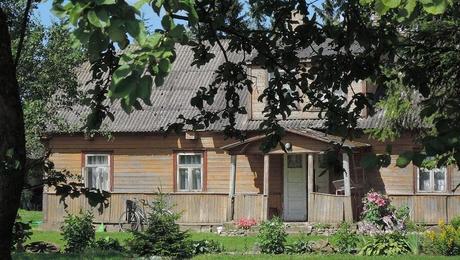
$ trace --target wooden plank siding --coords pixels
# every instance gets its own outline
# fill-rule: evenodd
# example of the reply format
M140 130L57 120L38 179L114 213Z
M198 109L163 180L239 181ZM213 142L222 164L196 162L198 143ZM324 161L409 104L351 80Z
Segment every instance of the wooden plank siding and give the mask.
M113 168L114 174L111 195L108 201L109 206L100 215L96 209L92 209L97 221L109 223L118 222L119 217L125 208L125 200L135 198L153 199L158 189L178 199L176 209L184 214L179 221L183 223L221 223L226 220L229 186L230 156L217 148L235 140L224 141L221 136L211 133L200 133L198 140L187 140L182 137L172 136L165 138L153 135L117 135L112 141L102 137L97 137L92 140L86 140L80 136L70 136L54 137L49 144L52 151L51 159L55 164L56 169L66 170L75 175L81 175L82 159L81 155L82 151L96 152L101 151L110 151L113 156ZM243 214L243 211L236 211L235 216L253 216L259 220L262 213L260 203L257 196L263 192L263 154L238 155L236 169L236 209L243 208L251 208L248 214ZM206 150L207 158L207 192L193 193L174 193L173 182L176 175L174 171L174 153L191 150L198 151ZM67 199L68 208L64 210L64 205L58 202L60 198L50 189L44 193L44 200L48 206L45 210L45 219L51 223L61 222L67 211L73 213L78 213L80 209L85 210L91 209L85 198ZM270 155L270 184L269 209L276 214L281 211L282 175L282 155Z
M339 223L344 221L345 210L344 205L346 201L346 197L342 195L337 195L321 193L314 193L309 193L310 198L308 203L313 204L308 206L308 218L309 222L324 223Z
M76 214L82 211L89 210L93 212L96 222L110 223L114 224L118 223L120 216L126 209L126 200L131 199L144 199L150 201L154 200L158 196L154 194L136 193L131 193L127 194L119 193L112 193L107 201L109 206L104 208L99 213L98 207L94 208L89 205L86 198L82 196L78 198L70 199L66 199L67 208L60 200L60 196L53 194L44 194L48 206L44 217L50 225L62 222L63 218L67 213ZM181 218L177 221L181 223L193 224L198 223L222 223L226 221L227 198L227 194L214 194L210 193L194 194L178 194L174 193L168 195L171 205L173 205L173 211L182 213Z
M95 214L99 221L117 221L125 205L126 199L136 197L154 198L154 194L158 189L177 198L177 209L184 210L185 214L180 221L184 223L222 223L226 221L229 187L230 156L219 148L236 140L225 140L221 134L210 132L199 132L197 140L188 140L183 136L170 135L166 137L150 134L117 134L110 140L104 137L96 137L92 140L86 140L81 136L57 136L52 138L48 144L52 151L51 159L55 164L56 169L66 170L75 175L81 175L82 151L91 152L106 151L113 155L113 173L112 194L109 200L109 206L102 215ZM393 143L393 154L390 166L376 171L368 171L365 175L367 189L374 189L388 194L396 205L408 205L411 209L411 217L414 221L435 224L441 219L447 221L460 214L460 189L454 192L449 191L460 183L460 171L452 167L449 171L448 192L440 194L420 194L416 192L414 168L412 165L401 169L395 165L397 156L400 152L412 149L414 145L409 135L403 135L399 141ZM262 216L263 172L263 155L255 147L249 147L245 155L238 155L236 169L236 189L234 219L242 217L253 217L259 220ZM175 177L173 154L182 151L207 151L207 171L206 192L194 193L175 193L173 186ZM343 208L344 198L330 194L314 193L308 211L310 221L325 223L337 223L344 219ZM269 216L283 216L283 153L270 153L268 211ZM44 195L44 222L60 222L66 213L57 196L49 188ZM324 143L288 134L287 139L295 148L309 149L314 152L321 151L327 147ZM76 213L81 209L90 209L83 197L68 202L69 206L68 211ZM383 153L387 145L364 137L356 141L370 143L374 152ZM353 208L353 219L357 217L360 198L352 198Z
M431 224L438 224L440 220L448 222L453 218L460 215L460 196L454 195L422 195L419 194L415 195L394 195L390 196L391 201L396 207L407 206L410 208L410 219L418 223Z

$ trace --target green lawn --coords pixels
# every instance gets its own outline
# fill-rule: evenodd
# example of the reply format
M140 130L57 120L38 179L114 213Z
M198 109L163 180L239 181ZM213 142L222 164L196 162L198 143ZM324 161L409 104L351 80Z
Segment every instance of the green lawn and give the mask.
M460 259L460 257L451 257L429 256L395 256L383 257L385 256L375 257L354 256L348 255L277 255L236 255L223 254L219 255L204 255L198 256L192 259L200 260L223 259L231 259L235 260L244 259L258 260L273 259L304 259L321 260L319 259L338 260L356 259L365 260L388 260L392 259L399 260L416 260L420 259L422 260L453 259ZM86 253L84 254L75 255L69 254L17 254L13 255L13 259L47 260L62 259L109 259L111 260L126 259L130 257L121 255L97 253Z
M191 240L201 240L205 239L218 241L223 244L226 253L215 255L201 255L193 259L249 259L254 260L261 259L328 259L333 260L358 259L378 259L406 259L410 260L425 259L429 260L433 259L446 259L448 257L432 256L408 256L386 257L364 257L345 255L331 255L327 256L323 255L260 255L262 254L253 255L253 250L256 240L256 236L236 237L220 236L214 233L204 233L190 232ZM61 235L58 231L46 231L40 230L39 226L42 219L42 212L20 210L19 214L21 215L23 221L31 221L33 223L33 233L31 237L27 242L40 241L44 241L51 242L57 245L62 249L64 248L64 242ZM128 258L120 254L95 252L88 251L83 254L76 255L68 254L15 254L13 258L18 259L48 260L53 259L124 259ZM103 238L108 236L118 240L123 244L131 237L131 233L119 232L104 232L95 234L97 238ZM325 237L319 236L307 236L300 234L288 235L288 244L300 238L311 240L323 239ZM448 259L460 259L460 257L449 257Z
M42 223L43 219L43 215L42 211L28 211L23 209L19 209L19 213L22 222L32 222L32 227L34 228L38 228Z

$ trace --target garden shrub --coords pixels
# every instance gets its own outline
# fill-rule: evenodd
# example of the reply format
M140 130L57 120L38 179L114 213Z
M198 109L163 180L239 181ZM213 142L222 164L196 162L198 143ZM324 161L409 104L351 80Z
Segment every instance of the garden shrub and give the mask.
M88 211L83 214L80 210L80 214L78 215L69 214L65 217L63 226L61 226L61 233L65 242L65 252L81 252L90 246L94 242L95 238L95 229L93 225L93 217L92 213Z
M366 238L364 244L359 253L360 255L371 256L383 255L390 256L398 255L407 254L411 252L411 248L406 236L399 232L394 232L392 233L380 234Z
M128 241L128 246L131 252L136 255L145 256L153 255L158 256L166 256L176 258L190 258L193 254L192 242L188 240L189 235L186 231L181 231L178 224L174 223L180 218L180 214L171 211L172 206L168 205L165 195L160 194L157 200L154 201L147 204L148 209L147 220L147 226L143 232L133 231L132 230L133 238Z
M377 233L384 233L380 231L401 231L405 230L405 223L409 216L409 208L406 206L400 208L396 208L390 204L390 199L386 196L378 192L370 191L363 197L363 211L361 215L362 222L358 225L360 233L368 233L372 234Z
M275 254L280 254L284 252L287 234L286 233L284 225L282 221L279 217L275 217L270 220L262 222L257 239L259 245L262 253Z
M24 251L24 245L25 241L29 239L32 234L31 227L30 223L21 222L21 218L18 213L16 220L13 226L12 235L12 247L17 251Z
M439 224L440 232L428 231L425 234L425 239L423 247L424 251L429 254L451 256L460 254L460 229L456 228L453 225L445 224L442 220Z
M223 245L220 243L216 241L212 240L200 240L198 241L193 241L192 243L193 249L193 253L194 255L203 254L220 253L224 251Z
M453 218L450 222L450 223L455 229L459 229L460 227L460 216L457 216Z
M310 242L306 240L300 239L291 244L287 245L286 244L285 251L288 254L304 254L311 253L312 251L312 247Z
M359 237L358 236L355 232L351 230L350 225L350 224L346 222L342 222L340 226L336 233L331 236L330 241L330 242L339 253L348 254L350 254L356 252L357 245L359 241Z
M106 251L123 252L124 250L123 245L122 247L118 240L112 238L107 236L107 237L94 241L93 247L98 249L101 250Z

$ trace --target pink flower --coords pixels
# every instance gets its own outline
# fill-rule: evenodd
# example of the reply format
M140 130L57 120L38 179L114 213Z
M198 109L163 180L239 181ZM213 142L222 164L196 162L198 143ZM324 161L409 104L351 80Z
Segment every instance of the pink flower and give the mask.
M237 228L245 229L249 229L257 224L257 221L255 219L251 218L244 218L244 217L237 220L236 225L239 227Z

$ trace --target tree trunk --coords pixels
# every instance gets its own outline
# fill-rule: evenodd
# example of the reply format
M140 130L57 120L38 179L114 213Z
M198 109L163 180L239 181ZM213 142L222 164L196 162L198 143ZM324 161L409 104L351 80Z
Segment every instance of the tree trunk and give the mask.
M12 230L19 205L22 188L24 184L25 172L25 160L26 156L25 151L24 121L15 67L13 61L10 38L6 15L0 7L0 259L11 259L11 254Z

